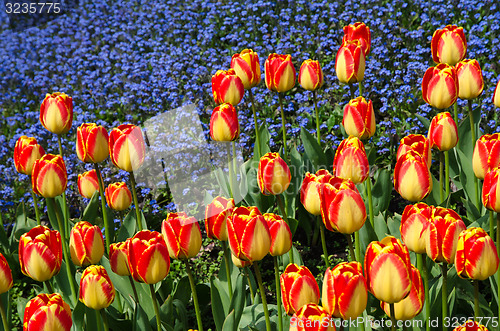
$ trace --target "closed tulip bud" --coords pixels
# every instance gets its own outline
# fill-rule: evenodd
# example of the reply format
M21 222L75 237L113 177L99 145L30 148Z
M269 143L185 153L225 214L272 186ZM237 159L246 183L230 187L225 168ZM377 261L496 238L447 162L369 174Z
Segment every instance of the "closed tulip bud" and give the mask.
M67 331L71 330L72 324L72 315L70 307L66 302L64 302L61 295L57 293L53 294L49 294L41 293L28 302L24 311L23 326L23 331Z
M318 89L322 86L324 82L323 73L320 65L318 61L314 61L310 59L303 62L300 68L299 75L299 84L305 89L310 91L314 91Z
M130 240L128 246L128 263L132 277L137 281L149 284L154 284L162 280L168 275L170 267L170 261L168 249L163 237L159 232L144 230L135 234Z
M318 304L320 299L320 294L319 287L314 277L310 271L306 266L299 266L295 264L289 264L285 269L285 271L281 274L280 279L281 290L283 305L288 315L292 315L296 312L303 306L310 303Z
M186 213L182 212L176 213L169 213L166 218L162 223L162 234L164 238L171 258L181 260L188 259L196 256L200 250L202 242L201 230L198 221L193 217L188 217Z
M235 70L236 75L240 78L245 89L249 89L259 84L261 80L261 72L258 54L250 49L246 49L241 52L233 55L231 61L231 68Z
M414 151L411 150L404 154L397 160L394 172L394 186L396 191L405 199L412 202L418 202L425 198L432 190L433 183L427 162L421 155Z
M434 63L446 63L453 66L465 58L467 48L467 44L464 32L462 27L458 27L454 25L447 25L445 28L436 30L433 35L431 43L431 50Z
M33 166L35 161L41 158L45 153L45 152L42 146L38 144L35 138L25 136L21 136L17 141L15 145L14 152L14 164L18 172L27 175L31 175Z
M454 262L457 248L458 237L462 231L466 229L466 226L458 214L453 210L441 207L431 207L432 209L431 217L424 231L424 236L426 244L426 253L434 262L445 262L449 264Z
M109 261L112 271L117 274L121 276L130 276L130 270L128 264L128 248L129 240L123 242L113 243L110 244L109 255Z
M500 212L500 166L487 172L483 183L482 194L482 201L484 206L489 210L494 211L498 213Z
M242 260L247 261L260 261L268 254L271 244L271 237L267 223L257 207L236 207L233 211L231 215L227 220L227 227L229 246L233 255Z
M231 255L232 261L235 266L239 268L242 268L253 265L252 264L252 261L245 261L238 258L232 254Z
M55 134L63 134L68 132L71 127L73 118L73 103L71 97L63 93L57 92L51 94L47 94L41 105L40 112L40 122L47 130Z
M410 134L400 140L400 144L397 153L397 161L403 155L410 150L415 152L420 155L427 164L430 169L432 159L431 158L431 154L430 143L429 139L425 136L420 134Z
M364 146L360 139L354 136L350 136L342 141L336 151L333 166L333 173L334 175L342 178L349 179L355 183L353 184L358 184L364 182L369 175L369 165L368 160Z
M456 65L457 76L459 84L459 88L458 97L462 99L473 99L479 96L482 92L484 87L484 83L481 68L477 60L473 59L473 60L464 60L460 62Z
M109 307L114 300L115 296L115 290L113 285L105 268L100 265L93 265L86 268L83 273L80 281L79 300L88 307L92 309L99 310Z
M401 218L400 232L403 243L407 246L410 251L421 254L426 253L426 245L425 238L423 235L424 230L431 218L432 208L424 203L418 203L414 205L407 205L405 208Z
M308 304L301 307L293 316L290 320L290 331L336 331L335 323L330 317L327 311L322 307L316 304Z
M343 179L339 177L331 177L326 183L322 185L321 194L321 213L323 222L327 230L331 231L335 231L346 234L351 234L359 229L364 225L367 216L366 212L366 208L362 198L354 183L348 179Z
M263 215L268 225L271 237L270 256L280 256L286 253L291 249L292 245L292 234L288 224L278 215L271 213L267 213Z
M417 316L422 311L424 304L425 299L425 295L422 278L421 277L420 272L415 266L411 265L411 289L409 295L401 301L395 303L394 306L395 319L403 321L410 320ZM391 316L390 312L390 308L389 303L381 302L381 307L389 317Z
M47 281L60 271L62 260L62 245L59 231L51 230L44 226L37 226L21 236L19 242L19 260L22 273L39 282Z
M268 89L277 92L285 92L293 88L295 84L296 75L296 71L292 62L291 55L285 55L273 53L270 54L265 62L265 79L266 85Z
M433 118L429 127L428 136L430 143L430 147L438 149L440 151L447 151L455 147L458 141L458 130L455 122L450 113L444 112L440 113Z
M472 164L474 173L477 178L484 180L487 172L492 169L497 168L500 164L500 133L496 133L492 134L487 134L480 137L476 142L473 154Z
M123 124L112 130L109 136L109 152L111 160L115 166L125 171L130 172L137 170L143 163L145 158L145 145L141 130L139 127L131 124Z
M79 192L83 197L88 199L92 198L94 193L99 191L99 184L97 174L95 169L91 170L78 175L77 183Z
M99 126L94 123L85 123L77 128L76 152L79 159L84 162L89 163L98 163L104 161L109 155L109 149L108 142L109 138L107 130L103 126Z
M99 227L95 225L95 226L86 221L80 221L74 225L71 231L69 247L71 258L74 264L81 267L85 267L92 264L98 264L104 253L104 241L102 233Z
M222 70L218 70L215 75L212 76L212 90L213 96L215 103L219 105L224 103L228 103L234 106L240 103L243 97L244 93L244 86L241 79L240 79L233 68L226 71Z
M116 182L108 185L105 191L105 196L108 206L114 210L121 211L126 209L130 207L132 202L132 195L125 182Z
M456 102L459 89L458 80L455 68L446 64L438 64L437 66L428 68L425 73L422 82L422 93L424 101L435 108L441 109L448 108Z
M240 130L238 118L236 110L230 103L225 103L218 106L213 110L210 121L210 134L211 138L215 141L224 142L232 141L238 138Z
M62 194L66 190L67 184L67 172L65 164L61 155L45 154L40 159L36 160L33 166L31 179L32 181L32 188L35 193L46 198L52 198Z
M8 291L13 285L13 279L11 269L5 258L1 252L0 255L0 294L2 294Z
M327 182L332 176L327 170L321 169L314 174L307 172L302 183L300 194L300 200L306 210L313 215L317 216L321 215L321 206L320 202L321 190L321 185Z
M359 262L344 262L337 265L332 269L328 268L325 273L322 290L322 302L323 306L328 313L334 317L345 319L355 319L362 314L366 307L368 295L366 281L363 275L362 267Z
M223 241L228 241L227 228L227 219L232 213L235 206L234 199L227 199L223 197L218 196L208 205L206 206L205 215L205 225L208 238L213 239L217 239Z
M258 184L261 191L264 195L278 195L286 191L286 190L290 184L291 178L291 174L288 166L278 153L268 153L260 158L258 169Z
M492 101L496 107L500 107L500 80L499 80L496 87L494 92Z
M367 248L364 260L364 268L368 289L376 298L389 304L398 302L405 298L410 292L412 285L411 264L408 249L396 237L388 236L380 241L372 241Z
M368 139L374 135L376 129L375 116L373 106L371 100L367 101L361 96L349 101L349 103L345 106L342 123L346 132L350 136L354 136L363 140Z
M348 84L356 83L362 81L364 77L365 67L365 55L363 49L359 40L353 40L342 44L336 55L335 70L338 78L340 82Z
M462 278L468 278L478 280L484 280L495 274L499 266L499 258L495 244L490 236L482 228L476 227L472 227L461 232L458 238L457 249L455 257L455 265L458 275Z
M361 22L356 22L356 23L343 27L344 35L342 43L347 43L345 42L357 40L359 41L366 57L370 53L371 39L371 35L370 30L368 26Z
M465 323L453 329L453 331L488 331L487 327L475 321L471 320L467 320Z

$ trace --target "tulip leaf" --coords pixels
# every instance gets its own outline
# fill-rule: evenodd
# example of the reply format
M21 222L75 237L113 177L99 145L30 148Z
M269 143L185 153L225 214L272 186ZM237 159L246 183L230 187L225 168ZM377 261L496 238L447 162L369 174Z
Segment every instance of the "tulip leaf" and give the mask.
M87 330L98 330L98 325L99 321L97 320L97 316L95 315L99 313L99 312L91 308L84 306L85 310L85 325ZM103 327L99 327L100 330Z
M294 263L300 266L304 265L303 261L300 254L295 246L292 245L292 247L289 253L284 254L282 257L282 264L283 268L287 268L285 267L290 263L290 252L294 253L293 254L294 259Z
M23 321L24 317L24 312L27 304L29 300L28 298L19 297L15 300L17 300L17 310L19 317L20 321ZM9 295L9 292L6 293L5 296ZM4 307L7 307L7 305L4 305ZM74 319L74 314L73 316L73 321ZM4 295L1 296L4 297Z
M315 169L316 170L327 167L326 156L322 149L318 143L316 138L312 135L304 128L302 126L300 135L304 148L306 157L311 161Z
M391 235L399 239L401 239L400 229L401 219L401 215L396 213L395 213L393 217L389 217L387 220L387 226L389 230Z
M185 276L178 280L177 284L176 284L172 294L174 300L176 299L181 301L185 306L187 306L191 298L191 290L188 276Z
M415 114L415 115L425 127L427 129L429 128L430 124L430 120L418 114Z
M212 275L210 282L211 286L210 287L211 305L213 318L217 331L221 331L225 320L226 315L224 309L224 303L228 301L229 299L226 293L219 291L219 286L220 282Z
M374 218L374 229L377 236L378 240L381 240L390 234L385 220L383 215L379 213ZM366 221L369 223L369 220Z
M472 153L469 158L467 155L462 152L459 148L457 151L460 161L461 170L460 175L460 180L462 184L467 197L474 205L478 206L481 201L477 201L475 187L475 181L474 183L475 176L472 169Z
M390 172L385 169L379 169L377 179L372 189L373 208L374 214L377 215L381 212L385 212L388 208L390 203L393 186Z
M175 321L174 322L174 330L177 331L184 331L188 329L188 316L187 310L183 302L179 301L181 300L174 299L173 301L173 305L175 309L174 312Z
M369 221L365 221L365 223L361 229L359 230L360 246L361 253L362 257L363 260L364 258L364 254L366 250L366 249L371 241L377 241L379 240L370 222Z
M160 314L162 322L163 325L167 324L173 325L174 320L173 315L174 317L173 308L173 299L171 295L168 296L168 297L163 303L160 308Z
M287 216L295 219L296 203L296 198L301 186L303 174L301 173L302 169L302 158L300 154L295 147L290 149L290 160L288 165L290 170L291 176L291 181L289 186L285 192L287 209Z
M149 331L153 330L151 326L150 319L149 321L148 316L143 308L142 303L143 303L141 300L141 304L137 304L135 305L133 322L133 331ZM156 324L155 320L152 322Z
M73 299L71 295L71 288L69 282L68 275L66 271L66 263L64 259L61 265L61 269L59 273L53 277L55 287L59 289L64 301L68 303L71 308L74 308L77 302L73 302ZM78 285L79 281L77 281L76 287L78 291Z
M99 198L99 191L96 191L85 208L82 215L81 220L83 221L87 221L93 224L94 224L95 220L97 217L100 203Z
M127 214L123 220L122 224L119 229L117 233L117 237L116 242L122 242L127 240L127 239L132 237L135 233L136 223L136 219L135 221L136 216L135 209L130 209L129 213Z
M244 277L239 276L236 283L230 305L229 307L230 313L226 318L223 325L222 330L226 331L230 331L235 330L235 326L239 323L243 310L245 306L246 290L244 281Z
M477 208L471 201L472 200L462 198L463 205L465 206L467 214L467 219L469 220L469 224L476 221L477 220L481 217L480 213Z
M266 123L262 123L258 130L259 139L260 141L260 145L261 155L259 156L258 150L257 141L255 141L253 155L254 160L258 162L260 161L260 157L261 157L267 153L271 152L269 145L270 138L270 134L267 127Z

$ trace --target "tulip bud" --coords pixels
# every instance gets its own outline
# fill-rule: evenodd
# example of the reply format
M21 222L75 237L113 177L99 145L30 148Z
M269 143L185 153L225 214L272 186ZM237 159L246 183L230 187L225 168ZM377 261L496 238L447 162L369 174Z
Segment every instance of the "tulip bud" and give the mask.
M132 195L125 182L116 182L108 185L105 191L105 196L108 206L114 210L121 211L129 208L132 202Z
M285 271L281 274L280 279L281 290L283 305L288 315L292 315L296 312L303 306L310 303L318 304L320 299L319 287L314 277L310 271L306 266L299 266L295 264L289 264L285 269Z
M170 261L168 249L163 237L159 232L144 230L135 234L130 240L128 244L128 264L132 276L136 281L148 284L154 284L162 280L168 275L170 266Z
M321 215L321 206L320 202L321 190L321 185L327 182L332 176L327 170L321 169L314 174L307 172L302 183L300 194L300 198L301 202L306 210L313 215L317 216Z
M117 274L121 276L129 276L130 272L128 264L128 247L129 241L114 243L110 244L109 255L109 260L112 271Z
M236 75L240 78L245 89L249 89L259 84L261 80L261 72L258 54L250 49L244 49L241 53L233 55L231 61L231 68L235 70Z
M336 331L335 323L330 317L327 311L322 307L315 304L308 304L301 307L293 316L290 320L290 326L289 331Z
M91 170L78 175L78 179L77 181L79 193L85 198L90 199L95 192L99 191L99 184L95 168Z
M410 150L415 152L420 155L420 156L427 164L430 169L432 159L431 158L430 142L428 138L423 135L419 134L410 134L400 140L400 144L397 153L397 161L403 155Z
M60 234L58 231L50 229L44 226L36 226L28 232L23 234L19 240L19 260L22 273L39 282L47 281L60 271L62 260L62 246Z
M109 153L108 138L109 140L108 132L103 126L99 126L94 123L85 123L77 128L76 152L79 159L84 162L91 163L98 163L104 161L108 157Z
M465 323L453 329L453 331L488 331L487 327L475 321L471 320L467 320Z
M141 130L139 127L131 124L123 124L112 130L109 136L109 152L111 160L115 166L125 171L130 172L137 170L142 164L145 158L145 145Z
M437 115L433 118L429 127L428 136L430 143L430 147L438 149L440 151L447 151L455 147L458 141L458 130L455 122L452 117L450 113L446 112L442 112Z
M270 54L265 62L265 79L266 85L268 89L277 92L285 92L293 88L295 84L296 71L292 62L291 55L284 55L273 53Z
M314 91L318 89L322 86L324 82L323 73L320 65L318 61L314 61L310 59L303 62L300 68L299 75L299 84L305 89L310 91Z
M234 106L240 103L243 97L244 93L244 86L241 79L237 75L234 69L230 69L226 71L222 70L218 70L215 75L212 76L212 90L215 103L219 105L224 103L228 103Z
M374 135L376 129L375 116L373 106L371 100L367 101L361 96L349 101L349 103L345 106L342 123L346 132L350 136L354 136L363 140L368 139Z
M404 210L401 219L400 232L403 243L413 252L421 254L426 253L426 247L425 238L423 235L424 230L431 218L432 208L424 203L418 203L414 205L407 205Z
M99 227L95 225L95 226L86 221L80 221L74 225L71 231L69 247L71 258L74 264L81 267L85 267L92 264L98 264L104 253L104 241L102 233Z
M362 267L359 262L354 261L349 263L345 262L336 265L333 269L327 268L323 282L322 295L322 302L323 306L327 312L337 318L348 319L355 319L362 314L366 307L368 295L366 281L363 275Z
M342 42L343 44L347 42L357 40L359 41L366 57L370 53L371 39L370 28L361 22L357 22L349 25L343 28L344 34L343 40Z
M458 95L459 88L457 75L454 67L442 63L437 65L438 66L428 68L425 73L422 82L422 93L424 101L435 108L441 109L448 108L456 102Z
M388 236L380 241L372 241L367 248L364 261L364 267L367 284L369 290L376 298L389 304L398 302L405 298L411 291L411 264L408 249L398 239L391 236Z
M492 101L496 107L500 107L500 80L499 80L496 87L494 92Z
M23 326L23 331L67 331L71 330L72 324L72 315L71 310L68 304L64 302L61 295L57 293L53 294L49 294L41 293L28 302L24 311Z
M253 265L252 264L252 261L245 261L238 258L232 254L231 255L232 261L235 266L239 268L242 268Z
M80 281L79 300L91 309L100 310L109 307L114 300L115 296L115 290L105 268L100 265L91 265L84 270Z
M394 186L396 191L405 199L412 202L422 201L432 190L433 183L429 170L428 165L424 158L416 152L411 150L401 156L397 161L394 172Z
M468 278L478 280L484 280L495 274L499 266L499 258L495 244L490 236L482 228L476 227L472 227L461 232L458 238L457 249L455 257L455 265L458 275L462 278Z
M467 44L464 32L462 27L458 27L454 25L447 25L445 28L436 30L433 35L431 43L431 50L434 63L446 63L452 66L464 59L467 48Z
M499 190L500 186L500 166L487 172L483 183L482 194L482 201L484 206L489 210L494 211L498 213L500 212L500 198L499 194L500 194Z
M41 105L40 112L40 122L47 130L55 134L63 134L68 132L71 127L73 118L73 103L71 97L63 93L57 92L51 94L47 94Z
M230 103L225 103L218 106L213 110L210 121L210 134L211 138L215 141L224 142L233 141L239 137L239 123L237 114L236 110Z
M35 138L28 137L23 135L17 141L15 145L14 154L14 162L17 172L27 175L31 175L33 166L35 161L41 158L45 153L45 152L42 146L38 144Z
M492 134L487 134L480 137L476 142L473 154L472 164L474 173L477 178L484 180L487 172L492 169L497 168L500 164L500 133L496 133Z
M348 84L356 83L362 81L364 77L365 65L365 55L363 49L359 40L353 40L342 44L336 55L335 70L338 78L340 82Z
M271 256L280 256L286 253L291 249L292 245L292 234L288 224L278 215L271 213L267 213L263 215L268 225L270 233L271 238L271 242L270 251Z
M459 88L458 97L462 99L473 99L477 97L482 93L484 86L483 77L482 73L481 68L477 60L473 59L474 60L464 60L460 62L456 65L457 76L459 84Z
M167 246L170 257L174 259L182 260L194 257L199 253L202 242L201 232L199 224L194 217L188 217L186 213L182 212L177 213L169 213L162 224L162 234Z
M354 136L350 136L342 141L336 151L333 166L333 173L334 175L342 178L349 179L355 183L353 184L358 184L364 182L369 175L369 165L368 160L364 146L360 139Z
M228 241L227 228L227 218L231 215L233 210L235 206L234 199L227 199L223 197L218 196L208 205L206 206L205 215L205 225L208 238L213 239L217 239L223 241Z
M0 254L0 294L2 294L8 291L12 288L13 284L13 279L11 269L3 254L1 252Z
M33 166L31 179L32 181L32 187L34 192L39 195L46 198L52 198L62 194L66 190L67 184L67 173L65 164L61 155L45 154L40 159L36 160Z
M264 195L278 195L286 191L286 190L290 184L291 178L291 174L288 166L278 153L268 153L260 158L258 169L258 184L261 191Z

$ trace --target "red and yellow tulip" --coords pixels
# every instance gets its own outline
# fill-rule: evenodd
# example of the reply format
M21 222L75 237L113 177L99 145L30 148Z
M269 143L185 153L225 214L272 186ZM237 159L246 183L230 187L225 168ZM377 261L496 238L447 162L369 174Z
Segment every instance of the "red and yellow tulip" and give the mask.
M369 27L362 22L358 22L348 25L343 28L344 34L342 43L345 43L349 41L358 40L360 43L366 57L370 53L371 41L371 35Z
M433 182L426 159L416 152L412 150L410 150L404 154L397 160L394 172L394 186L396 191L405 199L412 202L417 202L425 198L432 190Z
M24 311L23 326L23 331L67 331L71 330L72 324L72 315L70 307L63 299L61 295L57 293L53 294L49 294L41 293L28 302Z
M45 153L45 152L42 146L38 144L36 139L32 137L28 137L23 135L17 141L15 145L14 152L14 164L18 172L27 175L31 175L33 166L35 161L41 158Z
M109 155L109 149L108 142L109 138L107 130L103 126L99 126L94 123L85 123L77 128L76 152L79 159L84 162L91 163L98 163L104 161Z
M476 142L473 154L472 164L474 173L477 178L484 180L486 175L488 171L497 167L500 165L500 133L494 133L492 134L486 134L480 137Z
M250 49L244 49L241 53L233 54L231 61L231 68L235 70L236 75L240 78L245 89L249 89L259 84L261 80L261 72L258 54Z
M62 194L66 190L67 184L67 173L65 164L61 155L45 154L40 159L36 160L33 166L31 179L32 181L32 187L34 192L39 195L46 198L52 198Z
M0 255L0 294L2 294L8 291L12 288L13 284L13 280L12 273L11 269L3 254L1 252Z
M365 54L360 40L353 40L351 41L347 41L341 46L336 55L335 68L336 74L340 82L348 84L355 83L362 81L364 77L365 67Z
M295 86L296 71L292 62L291 55L285 55L273 53L270 54L265 62L265 79L266 85L268 89L277 92L285 92L291 89Z
M95 169L85 172L82 174L78 174L77 184L80 195L88 199L92 198L94 193L99 191L99 184L97 174Z
M215 141L223 142L232 141L238 138L240 130L238 118L236 110L230 103L223 103L215 108L212 113L210 121L210 134L211 138Z
M219 196L215 198L210 204L206 206L205 215L205 225L208 238L213 239L217 239L223 241L228 241L227 228L227 219L232 213L235 206L234 199L228 199Z
M139 127L131 124L123 124L112 130L109 136L109 155L114 165L123 170L130 172L137 170L143 163L145 158L145 145L141 130Z
M302 204L307 211L313 215L317 216L321 215L321 205L320 201L321 193L321 185L327 182L332 176L328 171L329 170L321 169L314 174L307 172L303 180L300 193L300 200Z
M168 275L170 267L170 259L168 249L161 233L154 231L143 230L135 234L130 240L128 246L128 264L132 276L136 281L148 284L154 284L162 280Z
M489 170L486 175L483 183L482 194L482 201L484 206L489 210L494 211L498 213L500 212L500 167Z
M314 91L318 89L323 85L324 81L323 73L320 65L318 61L313 60L309 59L303 62L300 68L298 81L300 85L305 89L310 91Z
M104 241L102 233L100 229L97 225L93 225L86 221L80 221L74 225L71 231L69 247L71 258L74 264L81 267L85 267L92 264L98 264L104 253Z
M336 151L333 163L333 175L350 180L355 184L363 183L369 175L369 164L364 145L358 137L350 136L341 142Z
M292 234L289 225L278 215L271 213L267 213L263 215L268 225L270 233L271 239L270 251L269 252L271 256L280 256L286 253L291 249L292 245Z
M435 148L441 151L447 151L455 147L458 141L458 130L455 122L453 118L449 112L443 112L436 115L432 120L429 127L428 136L431 148Z
M87 306L92 309L98 310L109 307L114 300L115 296L115 290L113 285L105 268L100 265L91 265L84 270L80 281L79 300Z
M169 213L166 218L162 223L162 234L164 238L171 258L181 260L188 259L196 256L200 250L202 242L201 230L198 222L194 217L190 217L184 212L178 212L176 213Z
M322 307L316 304L312 303L303 306L296 312L290 320L290 331L336 331L335 323L330 317L327 311Z
M429 139L425 136L420 134L410 134L400 140L400 144L397 153L397 161L403 155L410 150L414 151L422 157L426 162L430 169L432 159L431 158L431 152Z
M492 100L493 104L497 107L500 107L500 80L499 80L496 86L493 96Z
M453 66L465 58L467 48L467 44L464 32L462 27L458 27L454 25L447 25L445 28L436 30L433 35L431 43L431 50L434 63L445 63Z
M320 299L320 294L319 287L314 277L310 271L306 266L299 266L295 264L289 264L285 269L285 271L280 275L281 294L283 305L288 315L292 315L296 312L303 306L310 303L318 304Z
M368 139L374 135L376 128L374 108L373 110L372 100L367 100L360 96L352 100L345 106L342 123L346 132L350 136L354 136L362 140Z
M125 241L116 243L111 243L109 253L109 261L112 271L117 274L121 276L127 276L131 275L129 266L128 265L128 250L129 240Z
M73 103L71 97L63 93L55 92L56 93L46 95L41 105L40 112L40 122L47 130L55 134L63 134L68 132L71 127L73 118Z
M228 103L234 106L240 103L243 97L244 93L244 86L241 79L236 73L235 69L230 69L226 70L218 70L212 77L212 92L215 103L219 105L224 103Z
M425 238L423 235L424 230L431 218L432 208L424 203L419 203L412 205L407 205L404 210L401 219L400 231L402 240L409 250L421 254L426 253L426 245Z
M235 266L239 268L243 268L249 266L251 266L253 262L251 261L245 261L238 258L232 254L231 255L232 261Z
M475 321L471 320L467 320L465 323L453 329L453 331L488 331L487 327Z
M477 60L471 59L460 61L456 66L457 76L459 84L459 90L458 97L462 99L473 99L477 97L482 93L484 86L484 82L481 68Z
M288 166L278 153L268 153L260 158L258 169L258 184L261 191L264 195L277 195L285 192L290 184L291 178L291 174Z
M455 68L446 64L442 63L434 67L428 68L424 75L422 82L422 93L424 101L436 108L441 109L448 108L456 102L458 96L459 88L457 74Z
M130 207L132 202L132 195L125 182L116 182L108 185L105 191L105 196L108 206L114 210L121 211L126 209Z

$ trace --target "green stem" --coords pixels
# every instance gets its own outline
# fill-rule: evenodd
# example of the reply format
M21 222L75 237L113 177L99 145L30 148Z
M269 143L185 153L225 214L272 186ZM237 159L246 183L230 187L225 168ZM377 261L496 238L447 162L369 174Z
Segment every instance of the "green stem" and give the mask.
M318 145L322 146L321 145L321 142L320 127L319 112L317 104L316 91L313 91L313 100L315 108L316 118L316 123L317 139Z
M69 210L67 206L67 200L65 192L63 192L62 195L64 203L64 211L65 219L68 220L69 218ZM63 158L62 138L60 134L57 135L58 139L59 155ZM67 227L63 229L60 229L60 231L65 231L66 234L70 233L69 232L69 221L66 225Z
M355 256L354 249L352 241L351 234L346 234L346 236L349 248L350 254L350 259L351 261L355 261Z
M281 200L281 195L277 195L276 197L277 197L278 204L282 213L283 217L283 218L288 225L289 225L288 219L285 206L282 199ZM293 248L293 243L292 245L292 249L290 249L289 254L290 259L290 263L294 263Z
M40 213L38 207L38 200L37 195L33 192L35 191L31 190L31 193L33 201L35 212L36 217L37 225L41 225Z
M474 317L476 321L479 316L480 316L479 297L479 280L475 279L473 280L474 286Z
M459 123L458 120L458 104L456 101L454 104L454 120L458 128Z
M53 288L48 279L47 281L45 281L43 282L47 288L47 289L49 293L50 294L55 293Z
M252 109L254 121L255 130L255 134L256 138L255 142L257 146L257 149L259 160L262 155L261 149L259 132L258 127L257 117L255 107L255 103L252 90L250 88L249 90L248 89L249 93L250 100L252 104Z
M494 211L490 210L489 213L489 234L492 239L496 238L495 237L494 232Z
M97 328L98 331L102 331L103 329L102 324L103 326L103 322L100 314L98 310L94 310L96 316Z
M105 331L109 331L109 326L107 316L104 309L101 309L100 311L100 315L101 315L104 327L104 329Z
M449 151L444 151L445 167L445 195L446 199L448 199L450 192L450 186L449 167Z
M444 179L443 174L444 162L443 157L443 153L440 153L440 159L439 172L439 176L440 202L441 204L444 200L444 196L443 185Z
M359 234L359 230L355 232L355 251L356 261L357 261L363 265L363 261L361 259L360 242Z
M132 191L133 199L135 207L136 215L136 222L138 231L142 231L143 230L142 225L142 221L141 212L140 214L138 199L136 189L136 184L135 177L132 171L129 174Z
M324 259L327 268L329 268L330 267L329 258L328 252L327 251L325 235L325 227L323 223L320 228L320 232L322 244Z
M500 255L500 213L497 213L497 220L496 237L496 241L497 253L499 257ZM497 286L498 294L497 292L498 304L498 315L496 316L500 316L500 267L497 271Z
M157 300L155 292L154 285L152 284L149 285L154 308L156 318L157 330L158 331L162 331L160 314Z
M441 267L443 280L442 285L442 319L444 322L448 316L448 310L447 299L448 295L447 286L447 266L446 262L442 262L444 263L441 263ZM443 322L443 331L444 331L448 330L447 329Z
M97 163L94 163L94 165L97 177L98 178L99 192L101 199L101 205L104 224L105 229L106 245L106 250L109 256L109 251L110 245L112 241L110 229L111 225L110 225L106 208L106 202L104 194L104 186L99 167Z
M362 96L363 94L363 88L362 81L361 81L357 84L359 84L359 96Z
M236 146L236 142L234 141L232 141L232 155L233 165L235 184L236 182L236 176L238 168L237 165L237 157Z
M0 314L2 318L3 326L4 330L7 331L11 330L9 324L7 317L6 311L3 302L0 297Z
M288 159L287 149L286 130L286 121L284 113L283 103L282 96L279 92L278 94L280 107L281 109L282 124L283 144L284 158L286 162Z
M276 295L277 299L278 317L278 329L279 331L283 331L282 308L281 297L280 276L277 256L273 256L275 273Z
M230 268L229 255L230 253L228 249L227 250L227 245L225 241L220 241L221 243L224 254L225 265L227 281L228 283L229 296L231 300L232 299L233 293L231 275Z
M390 306L391 323L391 330L395 331L396 329L396 321L395 314L394 303L392 303L388 306Z
M193 301L195 307L196 319L197 319L198 331L203 331L203 327L201 318L201 314L199 306L197 293L196 289L196 285L194 281L194 280L188 260L184 260L184 261L190 284L192 293Z
M351 100L355 98L355 88L354 84L349 84L350 92L350 96Z
M244 272L245 276L246 276L249 287L251 298L252 306L254 303L254 298L255 296L252 285L248 270L247 271L247 267L245 267L243 268Z
M430 315L429 292L429 280L427 267L426 260L426 255L422 254L417 254L417 265L419 270L421 270L423 281L425 297L424 306L425 304L425 316L426 330L429 331L430 329L429 318L430 320Z
M373 228L374 226L374 219L373 204L372 195L371 178L369 175L368 178L366 180L366 192L368 196L369 215L369 219L372 226Z
M266 296L262 282L262 279L260 269L256 260L253 264L254 266L255 273L257 280L261 297L264 312L265 316L266 326L266 331L272 331L271 326L267 304Z
M229 144L227 144L227 155L228 163L229 181L229 189L230 197L233 198L233 165L231 157L231 153Z
M133 291L136 302L136 304L139 304L139 299L137 290L132 276L130 274L128 277Z
M472 149L476 148L475 147L476 140L475 127L472 109L472 99L468 100L468 110L470 122L471 134L471 139ZM481 212L481 205L480 201L481 201L479 193L479 183L477 177L474 176L474 181L476 197L476 206L479 212Z
M317 244L317 241L319 237L319 229L321 225L322 222L320 217L319 215L316 219L316 225L314 228L313 234L311 242L311 244L314 248Z

